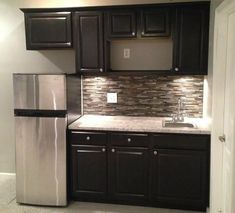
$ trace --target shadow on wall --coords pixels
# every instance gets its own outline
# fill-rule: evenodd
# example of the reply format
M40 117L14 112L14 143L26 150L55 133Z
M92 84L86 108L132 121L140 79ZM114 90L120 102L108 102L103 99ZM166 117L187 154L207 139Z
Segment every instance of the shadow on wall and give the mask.
M40 53L56 66L59 69L65 73L71 74L69 73L75 73L75 51L73 50L43 50L38 52Z

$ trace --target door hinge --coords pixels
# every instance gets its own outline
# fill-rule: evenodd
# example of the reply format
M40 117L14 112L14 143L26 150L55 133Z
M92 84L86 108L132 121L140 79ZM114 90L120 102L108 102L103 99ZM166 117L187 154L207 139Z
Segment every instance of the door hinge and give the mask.
M225 134L222 135L217 138L220 140L220 142L224 143L226 140Z

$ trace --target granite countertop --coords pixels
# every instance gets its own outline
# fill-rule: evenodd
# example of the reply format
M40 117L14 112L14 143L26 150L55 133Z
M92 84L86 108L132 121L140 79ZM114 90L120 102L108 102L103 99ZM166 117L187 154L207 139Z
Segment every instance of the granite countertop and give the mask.
M100 131L113 131L136 132L144 132L167 133L171 133L194 134L210 134L210 129L208 120L197 118L185 118L185 122L189 122L194 124L195 128L182 127L172 128L167 127L162 127L162 120L170 118L154 117L146 117L124 116L113 116L91 115L84 115L71 124L67 127L71 130L85 130L89 131L93 130Z

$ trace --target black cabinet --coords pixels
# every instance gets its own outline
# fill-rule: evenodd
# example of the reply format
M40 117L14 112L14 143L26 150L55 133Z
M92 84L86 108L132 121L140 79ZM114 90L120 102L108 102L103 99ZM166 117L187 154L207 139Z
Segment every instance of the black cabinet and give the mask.
M153 8L146 8L141 10L141 37L161 37L170 36L171 28L170 30L171 16L171 11L170 7L155 7Z
M129 133L121 132L100 132L70 131L69 137L70 141L70 169L69 173L72 199L84 201L96 201L116 203L131 204L170 208L187 209L204 211L207 207L209 203L209 169L210 147L210 137L206 135L166 134Z
M106 16L107 20L106 19L107 23L106 29L107 31L107 37L110 38L131 38L136 37L136 13L135 11L127 10L113 10L115 11L111 11L107 12Z
M49 12L27 13L26 11L25 16L26 41L26 46L28 50L42 49L59 48L67 48L72 46L71 25L71 12Z
M173 71L175 71L184 74L207 74L208 50L209 21L209 3L206 3L202 5L182 5L177 7L176 12L176 18L174 38L174 66Z
M202 208L207 205L205 204L207 191L206 189L207 171L207 166L206 153L201 151L179 150L169 150L159 149L152 152L151 163L152 161L152 182L151 180L152 188L152 197L153 201L159 202L161 204L166 206L171 205L180 206L184 206L188 208L196 209L197 207Z
M191 2L189 3L163 4L113 6L74 8L35 8L21 9L25 14L26 41L27 49L33 50L40 49L65 48L72 47L72 38L73 40L76 58L76 71L82 73L110 71L120 69L120 71L149 71L161 74L180 75L207 75L208 57L209 17L210 2ZM143 67L125 65L121 68L112 67L118 60L118 64L126 64L122 61L124 51L120 51L126 43L121 43L125 40L132 39L130 46L132 54L131 60L129 64L137 64L137 61L143 60ZM145 49L145 55L151 54L153 57L148 57L148 61L144 56L137 56ZM140 47L146 43L144 48ZM150 42L153 42L150 48Z
M122 201L129 201L130 203L140 201L147 201L148 197L148 148L130 147L112 147L110 157L110 193L113 200Z
M103 200L106 198L107 194L107 149L106 145L107 141L107 136L105 133L97 132L83 132L73 131L69 134L70 146L70 176L70 189L71 195L74 199L85 200L92 200L94 199L99 200Z
M84 200L94 200L92 199L100 200L104 200L107 195L107 149L106 145L107 141L106 139L107 137L105 133L95 132L83 132L73 131L69 134L70 146L70 185L71 197L75 199Z
M71 190L73 198L79 198L79 200L90 200L94 199L101 200L105 199L107 195L107 159L106 148L105 146L83 145L75 145L71 144L71 173L72 171L71 180Z
M86 12L75 12L74 17L74 23L75 27L74 31L74 35L76 42L75 51L76 49L76 68L77 72L88 72L92 71L95 72L99 71L102 72L104 68L103 66L104 62L103 55L103 14L102 12L90 11Z
M208 153L209 145L209 138L204 136L176 135L168 135L156 135L153 137L154 147L151 153L151 182L150 186L151 192L151 198L152 202L156 202L159 206L166 207L174 207L198 210L205 210L208 203L209 193L208 195L209 165ZM185 144L188 143L186 147L182 145Z

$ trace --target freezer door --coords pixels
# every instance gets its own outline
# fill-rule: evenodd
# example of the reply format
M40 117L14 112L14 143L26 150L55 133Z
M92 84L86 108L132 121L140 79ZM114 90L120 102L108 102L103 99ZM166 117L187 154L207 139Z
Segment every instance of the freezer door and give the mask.
M27 109L50 110L66 110L66 78L64 74L59 75L47 74L13 74L14 98L14 109Z
M65 118L55 118L15 117L16 145L16 201L19 203L54 206L63 206L67 205L66 171L66 122Z

